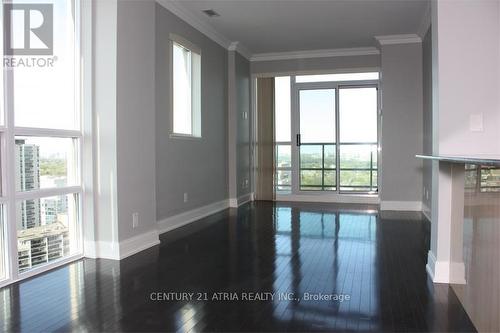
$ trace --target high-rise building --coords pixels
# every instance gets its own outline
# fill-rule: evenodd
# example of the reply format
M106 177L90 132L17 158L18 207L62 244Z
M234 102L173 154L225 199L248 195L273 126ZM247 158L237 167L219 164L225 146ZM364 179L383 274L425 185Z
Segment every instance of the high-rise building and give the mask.
M32 144L26 144L24 140L16 140L15 150L16 162L16 191L24 191L35 190L40 188L39 146ZM16 215L18 226L18 230L36 227L41 225L41 220L40 199L35 200L28 200L22 201L17 204Z
M58 197L19 201L16 206L16 216L18 227L18 254L19 268L21 272L36 266L64 256L69 252L68 226L65 218L67 210L66 196ZM35 144L27 144L25 140L16 140L16 191L27 191L40 189L40 147Z
M19 269L21 273L26 270L62 257L69 253L69 239L67 226L58 221L53 223L32 228L18 231L18 253Z
M46 225L57 222L61 217L61 212L67 212L68 206L67 200L67 196L61 196L57 197L46 198L42 200L41 207L41 224Z

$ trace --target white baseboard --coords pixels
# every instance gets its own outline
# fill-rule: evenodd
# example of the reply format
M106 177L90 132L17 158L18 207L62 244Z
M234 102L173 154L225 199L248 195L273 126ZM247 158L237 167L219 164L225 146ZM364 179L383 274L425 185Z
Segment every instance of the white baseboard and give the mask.
M365 204L379 204L379 197L376 195L350 195L346 194L340 195L336 194L328 195L321 194L323 195L312 194L310 195L304 194L276 194L276 201L304 202L336 203L342 203Z
M380 204L380 210L401 211L422 211L422 202L418 201L381 201Z
M250 193L243 195L238 198L238 206L240 206L249 202L253 201L253 193Z
M462 262L451 262L450 265L450 276L449 283L452 284L466 284L465 275L465 264Z
M230 198L229 201L229 207L233 208L237 208L238 206L238 199L236 198Z
M429 222L432 222L431 215L431 211L429 207L423 202L422 203L422 212L425 217L426 217Z
M242 205L249 202L253 201L254 196L253 193L249 193L236 198L230 198L229 201L229 207L233 208L237 208Z
M429 249L428 254L426 268L426 270L432 282L433 281L434 283L435 274L434 274L436 262L436 259L433 253Z
M97 258L97 255L96 242L87 240L85 240L84 239L83 246L84 257L89 258L93 258L93 259Z
M432 281L435 283L450 283L450 267L449 262L442 261L438 261L434 258L434 267L432 276Z
M129 238L120 242L103 241L93 242L85 242L85 257L90 258L98 258L105 259L120 260L130 256L154 246L160 244L157 230L153 230L148 232Z
M95 242L87 242L86 247L91 247L92 247L91 243L93 243L94 251L89 251L86 249L85 253L85 257L89 258L98 259L96 258L107 259L120 260L120 247L119 242L105 241L99 241Z
M463 262L462 263L445 261L438 261L433 253L429 249L428 256L428 261L426 266L426 270L429 276L434 283L461 284L466 284L465 275L465 266Z
M120 242L120 260L130 256L154 246L160 244L158 230L154 230L150 231L137 236L135 236Z
M230 200L223 200L218 202L217 202L204 206L158 221L159 234L164 233L183 226L200 219L226 209L230 207Z

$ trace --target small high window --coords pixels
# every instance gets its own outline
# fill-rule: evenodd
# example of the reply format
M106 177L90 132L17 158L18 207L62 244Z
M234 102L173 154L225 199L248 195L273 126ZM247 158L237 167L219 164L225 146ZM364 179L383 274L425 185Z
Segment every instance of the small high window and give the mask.
M193 44L176 35L171 35L171 49L172 69L171 73L172 119L172 135L201 137L201 50Z

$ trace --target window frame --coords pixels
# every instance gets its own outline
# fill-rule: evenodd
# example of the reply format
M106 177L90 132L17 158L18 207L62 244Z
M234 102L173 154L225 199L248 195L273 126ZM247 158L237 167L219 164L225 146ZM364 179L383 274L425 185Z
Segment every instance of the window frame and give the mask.
M298 193L304 194L319 193L338 193L339 178L337 174L338 166L338 145L339 138L338 115L338 86L332 85L328 82L315 82L297 83L295 75L293 81L292 94L292 98L295 104L291 104L291 108L293 116L293 126L297 134L301 134L300 125L301 127L300 117L301 91L328 90L333 90L334 98L334 123L333 125L335 141L327 144L333 145L335 150L335 168L324 168L324 149L325 143L302 143L298 144L296 140L295 154L297 162L296 167L296 185L292 188ZM308 145L312 146L317 145L322 145L322 168L302 168L302 158L301 148ZM302 185L302 171L321 171L322 185ZM328 172L334 171L335 185L324 185L325 171ZM327 190L324 188L335 188L332 190ZM312 188L318 188L317 190Z
M381 82L380 68L372 68L368 69L364 68L347 72L343 71L333 72L330 74L344 74L371 73L375 72L379 73L379 79L373 80L333 81L305 82L296 82L296 77L300 75L325 75L330 73L323 71L298 72L265 74L275 78L289 75L291 84L291 103L290 107L291 119L291 142L274 142L275 147L281 144L291 144L292 148L292 184L290 193L285 193L278 191L275 183L274 190L278 200L287 200L292 197L301 198L305 196L310 196L330 198L353 197L359 197L374 198L379 196L381 188L380 184L382 164L381 158L382 140L381 125L382 117L380 88ZM377 150L375 154L376 158L376 174L377 183L375 191L362 191L340 190L340 133L339 112L340 114L339 102L340 90L349 88L375 88L377 92ZM295 133L300 133L299 124L299 91L310 89L335 89L336 93L335 109L336 129L336 143L335 141L336 161L335 173L336 181L336 189L327 191L321 190L316 191L300 189L300 156L296 142ZM274 179L276 178L276 167L275 165Z
M304 190L300 189L300 155L298 151L301 147L296 147L296 151L293 155L295 156L297 163L295 178L291 178L297 180L292 185L292 193L301 195L305 194L310 195L324 195L328 192L337 195L379 195L380 191L380 180L381 160L380 155L382 138L381 137L381 111L380 80L338 81L310 82L297 83L295 80L297 76L293 76L292 99L292 104L291 106L293 129L296 133L300 133L299 94L300 90L321 89L335 89L335 132L336 166L335 170L336 176L336 189L331 191L319 190L318 191ZM341 130L340 123L340 109L339 102L341 89L348 89L350 88L375 88L377 92L377 140L376 144L377 148L377 185L375 191L353 190L342 190L341 185L340 174L342 170L340 166L341 161L340 156L340 151L342 143L340 140L340 134Z
M361 82L380 81L380 73L377 71L361 71L359 72L326 73L320 74L303 74L295 76L295 81L297 84L304 83L310 83L333 82Z
M89 211L93 209L92 203L86 196L85 187L92 183L92 174L87 171L93 167L82 163L83 158L91 164L92 146L92 99L88 89L91 84L91 34L89 30L91 19L92 5L89 1L72 0L74 15L74 64L75 114L78 119L78 126L75 130L15 126L13 103L14 88L12 71L4 68L1 79L4 84L2 113L4 122L0 124L1 156L1 169L2 189L0 199L0 204L4 206L4 240L6 247L6 278L0 281L0 287L22 280L84 257L84 231L88 222L84 220L93 214ZM18 253L18 242L16 214L16 203L25 200L40 199L66 195L74 195L76 199L76 238L71 240L76 242L74 252L23 272L19 272ZM23 191L16 191L15 140L16 136L51 138L66 138L75 140L76 184L62 187L55 187ZM3 6L0 6L0 14L3 20Z
M201 48L188 40L174 33L169 33L169 86L170 84L169 93L170 100L169 105L170 135L171 138L191 139L202 139L202 123L201 100L202 56ZM176 132L174 128L174 60L173 53L174 43L189 51L191 54L189 66L191 78L190 84L191 106L191 134ZM198 60L197 61L193 55L197 56Z

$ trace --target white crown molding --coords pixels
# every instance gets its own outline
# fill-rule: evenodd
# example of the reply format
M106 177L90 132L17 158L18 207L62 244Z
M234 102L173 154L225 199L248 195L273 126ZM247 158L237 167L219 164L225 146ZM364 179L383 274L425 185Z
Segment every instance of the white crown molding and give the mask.
M431 5L429 1L427 4L419 26L417 32L418 36L419 36L423 39L425 36L431 25Z
M190 25L205 35L209 38L223 47L231 51L237 51L250 61L251 53L241 42L233 42L210 25L199 18L189 10L181 5L181 1L163 0L156 0L156 2Z
M234 51L239 53L247 59L250 60L252 56L252 55L249 51L242 43L238 41L234 41L233 43L232 41L228 47L229 52L230 51Z
M361 47L357 48L350 48L328 49L297 51L285 52L267 53L253 54L250 60L256 62L261 61L288 60L294 59L315 58L333 57L350 56L378 55L380 52L377 48L373 47Z
M195 15L181 5L180 5L178 1L166 0L156 0L156 2L168 10L208 37L220 45L227 49L231 43L231 41L223 35L217 31L210 25L200 19Z
M417 43L421 43L422 41L421 37L416 34L401 34L397 35L391 35L375 36L375 38L381 46L382 45L402 44Z

